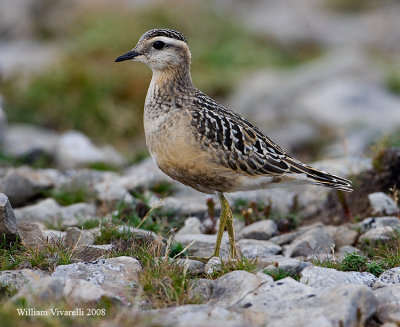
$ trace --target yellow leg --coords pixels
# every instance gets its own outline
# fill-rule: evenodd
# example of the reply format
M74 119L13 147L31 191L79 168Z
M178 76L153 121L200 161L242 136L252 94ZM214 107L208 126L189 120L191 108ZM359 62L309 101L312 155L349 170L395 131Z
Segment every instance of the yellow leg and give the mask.
M231 256L236 259L237 254L235 242L235 238L233 224L233 215L230 207L228 202L222 193L219 192L218 194L221 205L221 210L219 226L216 243L215 246L213 256L219 256L219 253L223 234L226 224L228 232L231 251Z

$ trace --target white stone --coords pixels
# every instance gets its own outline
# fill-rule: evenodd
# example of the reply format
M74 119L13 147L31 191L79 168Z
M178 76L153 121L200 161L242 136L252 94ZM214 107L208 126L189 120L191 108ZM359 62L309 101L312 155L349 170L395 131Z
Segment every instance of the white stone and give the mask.
M359 242L369 241L370 242L377 242L386 241L392 239L394 236L394 228L389 226L385 226L387 227L380 227L374 228L361 235L359 239Z
M5 140L5 152L10 155L17 157L28 155L37 151L54 156L58 139L58 134L54 131L42 128L33 125L19 124L14 125L10 125L7 129Z
M17 227L17 223L14 212L8 199L6 195L2 193L0 193L0 235L2 234L6 236L16 237Z
M268 219L269 220L262 220L249 225L244 227L240 232L240 238L252 239L263 240L267 240L269 239L277 233L277 227L276 223L272 220Z
M381 192L376 192L368 195L368 199L372 208L372 214L375 215L396 215L399 211L399 209L393 199L386 195L385 193Z
M112 156L109 156L110 150L105 151L93 144L87 136L77 131L69 131L60 136L57 144L56 161L59 167L63 169L82 167L95 163L101 162L109 164L118 165L123 164L124 160L121 155L114 151Z
M266 283L266 280L254 274L244 271L237 270L226 274L216 280L213 287L213 293L207 304L211 304L218 305L229 308L235 304L239 301L246 295L255 290L262 284Z
M249 318L249 323L259 326L283 326L287 327L308 326L316 327L323 326L339 326L341 321L347 326L355 327L364 324L366 320L374 314L377 306L375 298L372 292L368 287L361 285L340 285L333 288L317 289L297 282L291 278L286 278L281 280L270 283L265 283L261 285L255 290L246 294L235 304L230 307L231 310L242 313Z
M389 285L394 285L392 284L400 285L400 267L396 267L391 269L387 270L380 275L373 286L374 289L382 287Z
M320 253L330 253L334 244L333 240L330 235L325 232L323 228L313 228L298 236L295 239L288 247L286 252L286 256L292 257L313 255Z
M345 284L365 285L370 287L374 284L377 279L375 276L370 273L366 272L345 271L338 271L334 269L315 266L309 266L301 271L301 277L300 282L309 286L317 288L327 288Z
M85 263L76 263L68 265L62 265L57 267L51 276L63 279L82 279L87 281L104 289L118 294L129 288L131 288L138 282L138 274L142 269L138 260L131 257L114 257L116 258L103 259Z
M400 284L394 285L387 285L373 291L378 302L377 316L381 322L393 322L397 327L400 323Z
M49 198L32 205L23 207L14 210L16 218L18 223L26 221L38 222L54 224L61 224L64 226L75 226L89 218L93 217L96 213L96 209L93 204L83 203L79 203L64 207L60 206L53 198Z
M276 254L282 251L282 248L278 245L272 242L268 241L249 239L241 239L237 242L237 246L240 248L241 254L248 258L256 258L268 256Z
M193 234L201 234L201 232L200 228L201 224L200 220L196 217L190 217L185 220L184 225L176 234L176 235Z
M398 217L392 216L386 216L384 217L372 217L366 218L361 222L358 225L361 231L361 233L364 233L372 229L380 227L387 227L400 228L400 220Z

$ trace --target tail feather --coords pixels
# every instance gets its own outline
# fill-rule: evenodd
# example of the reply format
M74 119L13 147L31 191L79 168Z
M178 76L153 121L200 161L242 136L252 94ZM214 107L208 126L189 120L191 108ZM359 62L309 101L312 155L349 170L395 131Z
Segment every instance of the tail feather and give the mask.
M313 180L313 183L324 186L344 191L351 192L353 191L352 185L351 181L335 175L322 171L307 165L301 163L294 159L290 158L290 160L285 161L291 166L290 173L305 174L309 178Z

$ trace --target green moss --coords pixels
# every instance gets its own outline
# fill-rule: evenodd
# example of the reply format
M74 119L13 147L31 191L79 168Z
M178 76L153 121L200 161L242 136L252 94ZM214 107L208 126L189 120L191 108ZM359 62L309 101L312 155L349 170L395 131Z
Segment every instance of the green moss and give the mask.
M170 256L168 257L174 258L178 256L179 254L179 257L186 257L188 254L188 252L186 251L184 246L179 242L175 242L171 244L171 247L168 255Z
M327 260L314 260L313 263L315 265L324 267L331 268L342 271L351 271L368 272L378 276L383 272L384 272L387 267L383 261L377 258L373 260L367 257L361 255L356 252L348 253L347 252L341 263L333 260L325 259Z
M8 242L4 239L0 245L0 270L9 270L27 268L35 268L47 271L53 271L57 265L65 264L69 264L73 262L73 249L69 247L65 246L62 239L54 239L50 241L45 241L40 248L22 245L18 240L14 242Z
M392 72L393 73L388 74L386 78L385 83L387 89L394 94L399 95L400 95L400 74Z
M119 172L120 170L120 168L115 165L110 164L102 162L97 162L89 165L88 168L95 170L102 171L106 171Z
M287 277L290 277L298 281L300 280L300 274L296 272L288 271L285 270L281 268L279 268L272 271L265 271L264 269L264 273L272 277L274 280L275 281L283 279Z
M75 185L71 186L65 186L57 189L53 189L43 192L43 197L50 197L57 201L60 205L65 206L71 205L77 203L86 202L90 202L94 197L91 191L85 186L80 186Z
M242 270L253 273L257 270L257 259L249 259L244 256L240 256L242 257L238 260L222 260L221 264L219 268L220 269L215 269L214 271L210 276L210 278L216 279L230 272L237 270Z
M387 240L384 242L373 242L366 240L361 244L361 249L371 258L382 263L384 267L388 269L400 266L400 230L394 230L391 239Z

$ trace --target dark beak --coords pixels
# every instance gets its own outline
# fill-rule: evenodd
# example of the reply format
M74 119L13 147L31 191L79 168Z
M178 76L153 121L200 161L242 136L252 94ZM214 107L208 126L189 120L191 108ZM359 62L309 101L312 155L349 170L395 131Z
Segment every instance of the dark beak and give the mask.
M114 60L116 61L114 62L119 62L127 60L130 60L140 55L140 53L139 53L134 50L132 50L125 54L120 56Z

